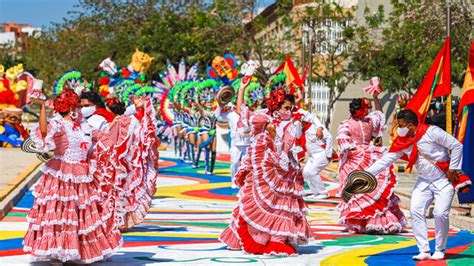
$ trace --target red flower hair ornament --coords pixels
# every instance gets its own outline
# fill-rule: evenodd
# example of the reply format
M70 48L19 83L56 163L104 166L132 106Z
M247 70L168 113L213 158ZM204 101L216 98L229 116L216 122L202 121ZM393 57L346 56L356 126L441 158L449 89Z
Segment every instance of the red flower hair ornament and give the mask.
M268 101L267 106L268 108L270 113L271 113L278 109L279 105L284 101L285 95L285 91L281 88L273 92L272 93L270 97L271 98L266 100Z
M113 97L114 98L109 98L105 99L105 104L108 106L110 106L114 104L119 104L120 102L117 98Z
M55 98L54 103L54 111L58 112L59 113L63 113L68 112L75 108L79 105L79 98L77 94L71 89L65 89Z

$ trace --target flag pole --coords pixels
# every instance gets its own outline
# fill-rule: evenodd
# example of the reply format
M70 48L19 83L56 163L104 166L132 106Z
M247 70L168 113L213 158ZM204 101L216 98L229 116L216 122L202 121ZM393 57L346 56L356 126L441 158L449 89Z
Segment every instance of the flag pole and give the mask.
M452 122L453 121L452 116L452 93L450 92L447 97L446 102L446 132L451 135L453 135ZM446 0L446 9L447 7L446 13L447 11L446 18L446 31L447 37L450 37L450 30L451 32L450 25L451 20L450 13L450 0ZM450 49L448 53L451 53ZM451 69L448 70L451 71Z

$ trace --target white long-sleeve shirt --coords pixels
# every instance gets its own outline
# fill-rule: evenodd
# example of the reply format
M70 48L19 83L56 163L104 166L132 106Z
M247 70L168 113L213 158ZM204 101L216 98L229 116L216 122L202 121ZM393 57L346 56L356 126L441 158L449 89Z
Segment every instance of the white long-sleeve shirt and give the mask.
M462 155L463 145L456 139L437 126L430 126L422 137L417 143L417 145L419 152L424 154L427 158L434 162L445 162L450 160L449 170L460 170L462 165ZM419 155L415 164L418 174L418 178L417 185L422 185L421 190L432 183L439 189L443 188L447 184L449 183L444 172L423 157ZM409 156L413 147L410 147L402 151L387 153L375 163L365 170L375 175L386 169L405 154ZM449 155L449 151L451 151L451 155Z
M246 147L250 145L250 138L242 135L237 132L237 127L240 117L236 112L232 110L228 112L222 112L221 108L218 106L216 109L215 114L217 119L223 121L228 122L229 126L229 129L231 137L231 146L242 147Z
M105 129L108 125L108 123L106 119L100 115L94 114L93 115L89 117L86 119L88 124L94 129L96 130L100 130Z
M317 116L303 109L299 109L296 113L302 114L302 121L307 122L312 124L309 129L305 132L306 144L306 149L310 157L312 153L317 153L325 151L326 157L330 158L333 154L333 150L334 142L332 137L328 130L325 128ZM323 138L319 139L316 135L318 127L323 129ZM325 147L322 146L325 145Z

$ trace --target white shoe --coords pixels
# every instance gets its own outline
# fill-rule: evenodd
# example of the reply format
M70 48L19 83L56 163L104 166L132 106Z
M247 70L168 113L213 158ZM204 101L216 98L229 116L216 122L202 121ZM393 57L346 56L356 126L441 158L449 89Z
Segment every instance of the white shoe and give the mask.
M315 199L327 199L329 197L327 193L322 193L324 194L319 194L313 197L315 197Z
M436 251L436 253L435 251L431 257L432 260L443 260L445 255L444 252L440 251Z
M429 253L430 252L421 252L417 255L412 257L414 261L415 260L420 261L429 260L431 257Z

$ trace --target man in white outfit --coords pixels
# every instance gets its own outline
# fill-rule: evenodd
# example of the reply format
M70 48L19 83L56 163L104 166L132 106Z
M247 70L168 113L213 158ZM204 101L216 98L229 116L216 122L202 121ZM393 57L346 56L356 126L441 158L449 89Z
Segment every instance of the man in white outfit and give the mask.
M234 181L234 177L238 170L240 166L241 159L245 156L247 147L250 145L250 140L248 136L245 136L237 131L237 127L240 117L234 110L230 102L231 108L228 112L222 112L221 106L216 108L216 116L218 120L228 122L231 139L230 151L231 157L231 167L232 187L235 187Z
M425 260L429 259L438 260L444 259L449 226L449 215L451 204L454 194L454 189L451 180L456 180L458 171L460 171L462 163L462 144L437 126L418 125L417 115L412 110L403 110L397 115L398 125L398 135L401 140L400 145L395 141L390 151L366 170L375 175L387 168L398 159L405 155L410 156L410 163L416 167L418 174L418 179L412 193L410 213L411 213L413 231L420 253L412 258L416 260ZM436 244L434 253L430 258L430 251L425 213L434 199L435 201L434 211ZM445 173L437 166L435 162L445 162L449 161L449 170ZM416 151L411 154L412 150Z
M331 135L316 116L300 108L296 113L302 115L301 120L306 124L301 127L302 133L304 132L306 140L306 151L308 155L308 159L303 170L303 175L307 182L309 183L310 189L313 195L305 198L311 200L328 198L328 192L321 178L320 173L328 165L333 154L333 139ZM309 126L306 131L304 128Z

